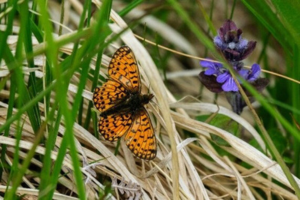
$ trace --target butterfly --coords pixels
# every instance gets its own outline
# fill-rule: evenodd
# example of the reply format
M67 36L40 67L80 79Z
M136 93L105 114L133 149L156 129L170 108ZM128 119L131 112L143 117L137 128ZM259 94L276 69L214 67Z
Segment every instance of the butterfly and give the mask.
M142 159L151 160L155 158L157 149L156 140L153 127L149 115L144 106L146 104L154 97L153 94L141 94L141 82L137 62L131 49L127 46L121 46L114 54L108 67L108 79L101 87L97 87L94 91L93 98L93 102L97 110L101 111L98 127L99 131L105 139L113 142L125 135L124 139L127 146L135 156Z

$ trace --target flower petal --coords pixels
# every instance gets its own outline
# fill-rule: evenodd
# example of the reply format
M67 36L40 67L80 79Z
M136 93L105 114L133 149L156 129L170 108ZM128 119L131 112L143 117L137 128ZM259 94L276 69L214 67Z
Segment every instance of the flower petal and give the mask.
M251 82L255 81L259 76L261 71L261 69L259 65L257 64L253 64L251 68L251 73L249 74L248 81Z
M210 75L217 74L218 71L214 68L209 68L203 73L206 75Z
M249 72L249 70L247 69L242 69L238 71L239 75L245 79L246 80L247 80Z
M200 65L203 67L207 68L206 72L205 70L205 75L211 75L216 74L216 75L220 74L220 68L224 67L223 66L221 63L217 63L210 61L200 61Z
M216 74L217 75L222 74L224 70L224 69L227 70L224 68L222 63L214 63L217 71Z
M251 70L253 75L259 73L260 75L261 69L259 65L255 63L255 64L252 65Z
M228 33L228 32L237 31L237 28L234 22L230 20L228 20L222 25L223 31L223 32Z
M213 41L216 46L221 49L227 48L226 47L226 45L222 40L220 36L216 36L215 38L214 36L214 41Z
M229 79L231 76L229 72L224 72L224 73L218 76L216 80L217 80L218 83L222 83Z
M256 45L256 42L252 41L249 41L246 48L244 50L243 54L240 59L240 60L244 59L251 53L253 53L251 52L255 49Z
M214 67L214 63L210 61L200 61L200 65L203 67L213 68Z
M228 78L228 80L222 85L222 89L226 92L228 92L232 91L237 92L238 90L238 88L232 77Z
M244 39L240 39L238 45L237 43L236 48L239 50L243 50L247 47L248 43L248 40Z

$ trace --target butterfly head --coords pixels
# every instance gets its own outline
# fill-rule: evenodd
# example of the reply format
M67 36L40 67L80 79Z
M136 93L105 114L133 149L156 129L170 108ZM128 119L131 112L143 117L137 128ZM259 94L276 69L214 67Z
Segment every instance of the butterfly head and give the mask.
M141 102L144 106L144 104L148 104L150 101L154 96L153 94L144 94L146 95L141 95L140 99L141 97Z

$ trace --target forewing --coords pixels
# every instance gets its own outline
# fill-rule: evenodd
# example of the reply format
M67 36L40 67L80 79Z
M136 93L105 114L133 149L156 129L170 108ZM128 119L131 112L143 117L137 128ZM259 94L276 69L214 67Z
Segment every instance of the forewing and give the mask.
M143 108L134 118L133 123L131 127L128 131L125 137L125 140L126 144L133 154L139 158L147 160L151 160L155 158L156 156L157 147L155 135L154 130L152 126L151 121L146 110Z
M121 83L117 82L113 80L108 80L108 81L101 86L102 87L97 87L94 91L93 97L93 101L96 108L101 112L105 111L110 108L114 106L118 103L127 98L127 94L126 90Z
M122 46L117 50L113 56L109 65L108 72L110 78L116 81L121 83L126 89L132 92L136 92L139 91L140 85L140 81L138 68L136 60L134 55L131 49L127 46Z
M116 141L121 137L128 131L132 124L132 115L131 113L119 114L121 113L116 113L114 114L105 116L101 116L99 122L98 127L99 125L99 131L106 140L112 141Z

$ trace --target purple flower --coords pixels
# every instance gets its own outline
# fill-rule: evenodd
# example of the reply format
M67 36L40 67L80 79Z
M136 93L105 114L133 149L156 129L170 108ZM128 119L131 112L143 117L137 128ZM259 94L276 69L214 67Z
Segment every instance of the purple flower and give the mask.
M209 61L200 61L200 65L203 67L207 68L206 72L205 70L205 75L211 75L215 74L217 75L221 73L221 68L223 68L223 65L220 63L213 62Z
M218 35L214 39L214 43L216 46L222 53L228 62L236 72L239 75L237 80L241 83L241 78L248 82L260 93L268 84L269 80L265 78L259 78L261 70L259 64L253 64L250 70L245 68L241 60L245 59L254 49L256 45L256 41L249 41L241 37L242 33L242 30L237 28L234 22L227 20L218 31ZM212 92L216 93L225 92L227 100L230 104L234 112L240 115L246 105L237 85L229 71L220 63L209 61L201 61L200 63L202 67L207 69L199 74L199 80L206 88ZM244 88L243 88L247 96L252 103L255 99L250 92Z
M260 66L257 64L253 64L251 68L251 70L245 69L241 69L239 72L240 76L242 77L249 82L253 82L258 79L259 76L261 71Z
M221 63L216 63L208 61L201 61L200 63L203 67L207 68L204 74L208 76L212 76L212 75L216 76L216 82L222 84L221 88L222 88L223 91L228 92L236 92L239 90L238 87L230 73L227 69L225 69ZM251 70L250 70L243 68L243 67L242 63L236 63L234 67L233 67L242 78L249 82L253 82L258 79L259 76L261 71L260 66L257 64L253 64Z
M234 112L238 114L241 114L243 110L243 108L247 105L242 96L240 92L227 92L226 95L226 97ZM253 82L251 82L251 85L259 92L260 92L269 84L269 80L265 78L258 78ZM246 95L251 103L255 101L254 97L252 95L249 91L244 88L243 88L246 94ZM254 74L256 73L251 74L254 75Z
M232 92L236 92L238 91L238 87L235 82L230 73L229 72L229 71L226 72L216 77L218 78L216 79L218 83L223 83L222 86L223 91L227 92L234 91Z
M257 43L253 41L249 41L249 42L241 37L242 31L241 29L237 29L235 23L230 20L227 20L218 31L218 35L214 38L214 42L217 47L223 54L228 61L240 61L246 58L254 49Z

